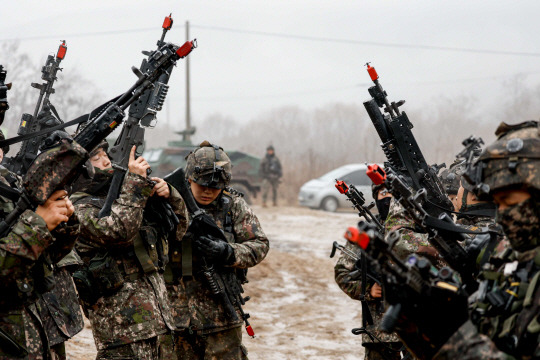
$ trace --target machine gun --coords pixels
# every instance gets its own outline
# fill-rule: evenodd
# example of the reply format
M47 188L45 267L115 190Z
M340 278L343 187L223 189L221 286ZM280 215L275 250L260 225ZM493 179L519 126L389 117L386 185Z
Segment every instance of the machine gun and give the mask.
M33 114L23 113L17 134L22 136L31 133L56 126L63 123L58 114L55 108L50 101L50 95L55 93L53 86L57 76L58 71L62 71L60 64L68 50L64 39L58 49L56 56L48 55L46 62L41 71L44 84L32 83L31 86L41 91ZM36 157L42 143L47 134L40 135L23 141L19 150L15 156L10 158L5 157L3 162L6 168L21 176L26 173L31 164Z
M365 206L365 198L362 192L357 189L353 184L347 185L344 181L336 180L335 186L340 193L346 195L347 200L352 202L354 208L359 212L359 216L363 216L366 220L371 222L375 224L379 231L383 232L383 226L370 211L374 206L374 202L370 203L369 205Z
M0 191L8 196L15 204L15 209L4 219L0 223L0 236L5 236L26 209L32 209L44 203L55 190L65 188L75 181L88 157L88 152L92 150L123 122L125 114L124 110L137 100L149 89L153 87L155 82L164 74L168 74L178 59L185 57L193 47L193 43L188 41L180 47L170 43L166 43L150 57L143 72L135 67L131 68L138 78L134 85L126 92L106 105L101 106L101 111L93 111L99 113L72 140L66 139L61 140L59 145L41 153L34 161L23 178L23 191L19 192L6 186L0 187ZM4 145L0 141L0 147Z
M143 146L145 129L147 127L153 127L157 112L162 109L168 89L168 82L175 63L170 63L169 67L156 79L152 82L152 87L147 89L141 96L139 100L131 105L129 109L129 116L125 122L121 132L115 143L109 151L114 171L110 188L104 205L99 214L100 218L110 215L113 202L118 198L120 191L128 166L130 152L133 146ZM161 39L157 41L158 46L157 50L151 52L147 51L142 52L148 57L142 61L141 70L143 72L147 71L150 67L155 59L160 59L164 54L164 52L170 51L167 44L163 42L166 32L171 29L173 21L171 16L167 16L163 24L163 33ZM179 50L182 58L188 55L196 46L196 40L186 42Z
M220 301L226 313L230 320L234 321L238 320L238 315L235 308L239 311L244 322L248 335L254 337L254 332L248 320L251 316L244 312L242 306L251 298L242 296L244 291L241 285L248 280L240 280L237 273L237 269L225 267L215 268L213 264L209 264L203 256L202 261L203 273L212 292ZM184 200L188 211L191 216L191 223L187 231L192 233L195 239L203 235L210 235L218 241L223 241L227 242L224 233L217 225L214 220L197 205L185 176L185 173L182 168L178 168L163 179L169 183L177 189Z
M368 89L371 99L363 103L370 118L382 142L381 146L388 160L390 167L396 172L409 178L415 190L426 189L428 202L426 204L426 210L437 217L441 212L450 212L453 207L437 175L439 166L428 166L411 130L413 126L405 112L400 112L399 107L404 104L404 100L390 103L379 81L379 77L374 68L367 63L367 70L375 85ZM385 115L381 112L380 108L384 108Z
M391 252L391 245L385 241L374 225L366 222L360 222L357 228L349 227L345 234L346 239L360 246L373 268L381 275L384 289L386 302L390 305L382 319L380 330L390 333L395 331L418 359L431 359L453 333L456 327L440 330L440 324L454 324L458 326L466 321L468 317L467 306L467 296L461 289L458 277L450 268L444 267L438 270L426 259L412 254L404 263ZM437 314L437 316L424 316L427 314Z

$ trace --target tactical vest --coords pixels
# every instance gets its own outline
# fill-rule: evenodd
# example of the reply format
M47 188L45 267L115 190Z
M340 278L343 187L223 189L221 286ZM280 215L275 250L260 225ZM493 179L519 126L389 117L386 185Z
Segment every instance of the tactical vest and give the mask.
M133 245L125 248L115 249L98 249L90 259L81 254L85 261L83 268L72 274L81 299L88 306L93 305L101 296L111 296L123 287L125 281L133 281L156 272L163 272L168 261L168 243L166 237L158 230L160 225L148 221L145 215L138 233L133 240ZM71 197L73 204L90 204L101 209L106 201L103 197L94 197L87 194L81 193Z
M164 276L166 284L176 284L180 278L184 276L197 276L197 260L193 258L193 236L188 226L188 230L180 242L178 239L170 243L170 261L165 270ZM229 192L223 191L220 197L216 200L217 206L217 216L215 220L217 224L223 231L228 242L233 244L235 241L234 226L231 211L233 203L232 197Z
M476 325L481 333L485 334L491 338L499 349L512 355L519 357L533 354L540 340L540 297L538 290L540 283L540 248L536 248L536 257L526 262L517 262L515 255L510 249L505 250L502 255L497 256L492 262L501 261L507 261L499 271L492 270L482 272L480 276L481 281L476 300L472 308L471 319Z

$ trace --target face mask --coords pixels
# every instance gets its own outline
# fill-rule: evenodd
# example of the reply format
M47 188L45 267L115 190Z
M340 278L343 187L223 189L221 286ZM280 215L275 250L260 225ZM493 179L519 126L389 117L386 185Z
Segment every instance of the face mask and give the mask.
M538 240L540 233L540 221L535 202L532 197L529 199L503 210L497 211L496 221L502 225L504 232L509 240L512 248L517 251L521 252L535 248L539 242Z
M391 197L387 197L380 200L375 201L380 217L383 223L385 221L388 215L391 201Z

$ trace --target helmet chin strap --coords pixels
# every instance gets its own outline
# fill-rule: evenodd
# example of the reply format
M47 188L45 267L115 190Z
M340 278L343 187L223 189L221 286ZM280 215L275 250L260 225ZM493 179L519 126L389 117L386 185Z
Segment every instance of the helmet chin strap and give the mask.
M460 217L475 216L482 216L495 217L496 209L495 204L490 202L486 203L483 202L475 204L469 205L467 203L467 199L469 191L465 188L462 197L462 204L457 215L459 219Z

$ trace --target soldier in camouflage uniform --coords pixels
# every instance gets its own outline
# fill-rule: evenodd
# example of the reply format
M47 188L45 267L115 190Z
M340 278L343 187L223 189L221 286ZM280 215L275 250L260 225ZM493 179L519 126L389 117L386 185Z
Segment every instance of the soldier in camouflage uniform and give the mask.
M149 223L145 207L157 198L153 194L168 200L180 220L186 217L184 204L177 191L170 187L162 179L152 178L156 183L153 187L146 177L149 164L141 157L135 159L135 146L131 151L127 174L124 179L119 198L113 202L110 216L99 218L98 214L104 203L112 177L111 163L105 150L107 146L105 141L92 152L90 160L96 171L95 180L82 191L72 195L76 216L81 226L76 248L85 264L84 270L76 272L74 276L85 313L91 322L94 338L98 352L97 359L154 359L163 358L159 352L158 335L169 333L174 327L164 282L160 272L166 262L167 248L165 237L153 223ZM185 228L177 227L178 235L183 235Z
M57 341L51 330L57 326L50 326L52 318L43 312L42 301L43 297L51 293L50 288L63 288L63 283L54 280L49 267L68 253L73 247L74 234L79 230L77 224L70 224L57 231L56 227L62 222L68 221L74 210L70 201L65 197L67 193L63 190L54 192L44 204L37 207L35 211L26 210L8 234L0 240L0 270L3 289L0 299L0 359L62 359L64 339ZM7 101L7 90L11 87L4 84L6 73L0 64L0 124L2 123L5 111L10 108ZM0 181L4 186L21 189L21 179L0 165ZM14 204L6 197L0 195L0 210L2 219L14 209ZM0 149L0 162L9 150L9 145ZM75 310L72 314L80 312L75 292L71 294L75 296ZM4 140L4 135L0 130L0 140ZM67 280L71 281L71 276L67 273Z
M282 169L281 164L278 158L275 154L274 147L271 145L267 147L267 152L264 158L261 160L260 169L261 176L263 177L262 189L263 207L267 207L267 200L268 194L272 189L272 194L273 206L277 206L277 189L279 185L282 174Z
M392 250L401 260L406 260L410 254L416 253L426 257L439 268L446 265L440 257L435 248L429 243L427 234L417 232L415 228L416 226L414 221L407 212L405 208L399 204L398 200L392 199L388 216L384 225L385 227L386 240L389 233L393 231L397 232L399 236L399 240L394 245Z
M242 344L241 317L236 321L229 320L222 304L212 293L202 272L200 254L215 265L236 268L238 274L245 276L248 268L256 265L264 259L269 249L269 243L256 216L240 195L226 190L231 178L231 161L223 149L206 141L187 156L186 173L194 198L202 209L214 219L216 223L224 232L229 243L217 242L205 237L194 239L189 229L184 237L179 237L177 242L171 246L171 261L167 267L165 274L169 296L172 304L175 323L177 328L175 339L176 355L171 354L170 359L218 359L222 360L247 359L247 350Z
M463 175L474 187L475 194L481 199L492 198L497 205L497 222L502 226L512 248L493 258L480 275L481 285L475 297L470 318L463 324L443 324L456 330L439 350L434 359L540 359L540 218L540 130L538 122L530 121L515 125L500 124L496 132L498 139L484 150L475 164ZM428 313L424 316L438 316Z
M362 305L362 316L363 328L357 332L362 334L362 344L365 348L365 360L382 360L401 359L400 351L406 351L396 333L388 334L383 332L378 329L385 311L383 297L382 288L377 279L377 275L369 272L366 275L366 284L362 284L361 275L361 269L356 269L356 259L352 258L343 251L334 268L336 282L343 291L352 299L361 301L368 306ZM390 200L392 196L383 185L376 186L372 184L373 197L377 202L378 213L383 216L377 218L383 222L386 214L388 214L389 207L389 203L386 199ZM361 248L356 244L348 241L345 246L346 249L357 255L357 259L361 257ZM353 332L357 333L356 328Z

